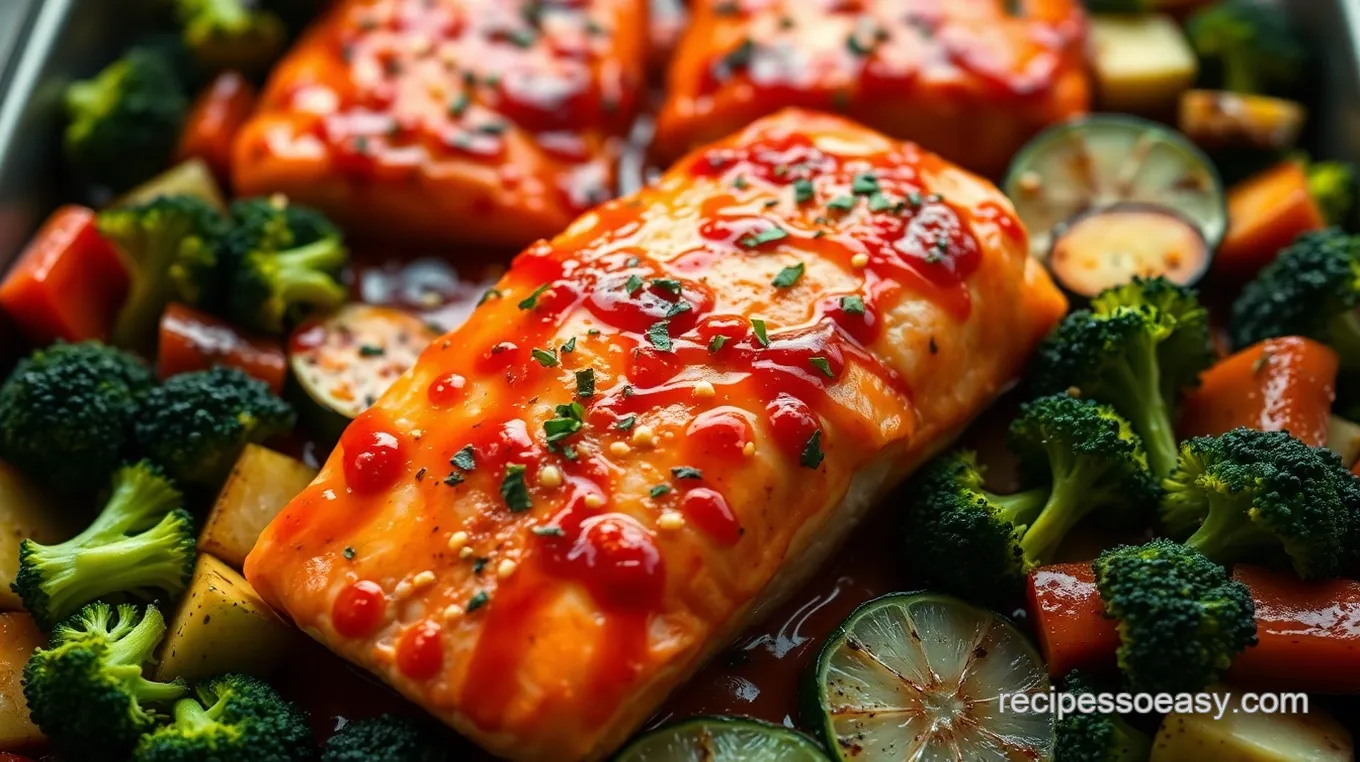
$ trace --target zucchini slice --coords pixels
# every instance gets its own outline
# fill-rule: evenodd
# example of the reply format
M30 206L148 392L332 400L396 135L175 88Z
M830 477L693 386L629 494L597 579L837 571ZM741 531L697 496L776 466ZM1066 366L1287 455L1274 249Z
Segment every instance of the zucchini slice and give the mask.
M1092 298L1106 289L1130 282L1134 276L1147 277L1163 276L1175 283L1188 286L1196 284L1207 273L1212 257L1197 227L1178 214L1161 207L1138 204L1123 204L1090 212L1058 226L1048 266L1061 287L1078 298Z
M289 342L289 366L296 383L300 413L317 435L337 437L350 420L372 405L397 378L413 366L420 354L436 337L436 332L417 316L397 308L359 304L349 304L323 318L305 323L296 329Z
M827 762L828 758L820 746L802 734L781 726L751 719L728 717L697 717L670 724L640 736L614 758L614 762Z
M1164 126L1133 116L1098 114L1053 126L1036 137L1015 156L1003 186L1028 230L1031 254L1043 261L1052 249L1055 228L1078 215L1128 202L1172 209L1197 227L1209 251L1216 249L1227 227L1224 190L1218 172L1200 150L1182 135Z
M949 596L933 593L895 593L867 602L851 614L828 639L814 664L803 697L808 722L823 734L826 746L843 762L897 762L901 760L966 760L973 762L1053 759L1055 738L1052 714L1008 713L1001 709L1002 694L1047 692L1051 688L1043 661L1023 635L1004 618Z

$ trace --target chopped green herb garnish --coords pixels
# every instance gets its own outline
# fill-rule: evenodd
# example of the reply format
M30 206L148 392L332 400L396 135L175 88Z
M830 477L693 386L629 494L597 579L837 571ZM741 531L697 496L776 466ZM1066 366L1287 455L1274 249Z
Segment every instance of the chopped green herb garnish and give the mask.
M811 436L805 446L800 459L800 466L807 468L816 469L822 463L824 456L821 445L821 438L822 434L821 430L817 430Z
M804 203L810 201L815 197L815 189L813 183L807 179L797 179L793 184L796 203Z
M450 486L456 486L462 484L465 479L463 475L457 472L450 472L443 481L444 484Z
M587 329L587 335L592 337L599 336L602 332L598 329L594 328Z
M471 613L484 606L490 601L490 595L485 591L479 591L470 598L466 608L467 613Z
M466 93L460 93L451 103L449 107L449 113L455 117L462 117L470 104L470 99Z
M488 564L490 560L488 557L478 557L474 559L473 566L473 573L476 575L480 575Z
M856 203L855 197L846 195L833 198L826 206L830 209L838 211L849 211L853 209Z
M765 243L784 239L788 236L787 232L778 226L774 226L757 234L746 236L739 240L739 245L748 248L754 248Z
M671 472L674 478L685 480L698 480L703 478L701 470L688 466L672 467Z
M667 310L664 317L668 319L673 318L678 315L691 310L693 306L687 301L681 300L671 305Z
M881 193L876 193L869 197L869 209L873 212L880 212L890 210L896 207L896 203L892 198Z
M416 481L422 481L427 472L427 468L421 467L415 474Z
M635 388L630 384L626 384L622 390L622 394L625 398L628 397L632 397L635 393Z
M485 303L494 299L498 299L502 297L502 292L495 288L489 288L483 293L476 306L480 306Z
M537 38L537 33L532 30L524 29L517 29L510 32L508 36L509 40L519 48L526 49L532 46Z
M679 280L671 279L653 279L651 283L653 287L670 293L674 295L680 294L682 289L682 285Z
M562 345L561 350L564 353L570 353L575 350L577 338L574 336Z
M922 204L922 197L920 193L914 191L907 194L907 203L913 207L920 207Z
M525 481L525 475L526 467L521 464L507 464L505 474L500 487L500 492L511 512L519 513L529 510L532 506Z
M711 353L716 353L721 350L724 345L729 341L729 337L719 334L711 339L708 346L708 351Z
M359 352L360 356L367 357L381 356L385 354L385 349L380 346L368 344L364 344L359 347Z
M553 367L558 365L558 359L554 351L535 348L531 351L531 355L544 367Z
M762 347L768 347L770 344L767 332L766 324L764 320L752 318L750 322L757 339Z
M879 186L877 177L870 173L866 173L855 176L852 183L852 193L856 195L871 195L879 192Z
M527 297L518 303L518 307L522 310L527 310L534 309L537 305L538 298L551 287L551 284L545 283L537 288Z
M732 182L733 187L738 190L744 190L749 187L749 183L744 175L738 175Z
M662 320L649 327L646 334L649 341L657 350L668 352L672 350L673 344L669 332L669 321Z
M772 281L772 285L778 288L789 288L795 285L803 275L805 271L805 265L801 262L793 266L783 268Z
M636 415L629 415L615 423L615 428L619 430L631 430L634 426L636 422Z
M588 368L575 373L577 394L579 397L586 398L593 396L595 380L593 369Z
M667 485L655 485L649 491L650 497L654 499L665 495L671 492L672 488Z
M356 553L355 549L352 547L346 547L343 551L343 555L347 560L351 560L355 557Z
M640 265L640 258L636 256L633 256L628 258L625 262L625 267L631 268L636 267Z
M475 451L472 445L468 444L455 453L450 460L451 464L467 472L475 471L476 467Z
M547 443L551 445L568 437L580 430L584 424L584 408L578 401L565 405L558 405L555 409L556 417L545 420L543 426L546 436Z
M534 526L531 530L536 536L555 537L561 537L565 535L564 531L561 527L553 525L547 525L543 526Z
M863 300L860 296L855 295L853 296L845 296L841 298L840 305L843 311L848 314L861 315L865 314L865 306Z
M809 363L819 370L825 376L830 379L834 379L834 374L826 357L815 356L809 358Z

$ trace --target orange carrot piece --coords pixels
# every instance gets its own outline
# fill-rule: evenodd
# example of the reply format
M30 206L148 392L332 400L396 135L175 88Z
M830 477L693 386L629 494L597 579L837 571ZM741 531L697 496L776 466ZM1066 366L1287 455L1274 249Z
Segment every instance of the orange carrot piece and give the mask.
M1213 264L1214 271L1234 278L1248 279L1272 260L1301 233L1322 229L1325 225L1324 217L1309 192L1305 170L1297 162L1287 161L1243 181L1229 190L1227 196L1228 228Z
M1313 446L1325 446L1331 405L1334 400L1338 361L1337 355L1325 345L1303 337L1281 337L1261 342L1220 361L1202 374L1200 387L1188 396L1180 428L1183 437L1217 435L1239 426L1267 431L1285 431Z
M232 145L237 134L254 111L258 94L252 84L236 71L223 71L196 98L186 121L177 150L177 160L181 161L196 157L202 159L211 169L219 182L228 185L231 175Z
M1028 581L1029 610L1050 675L1061 676L1076 668L1103 668L1113 666L1120 639L1114 622L1104 616L1104 606L1095 583L1091 563L1067 563L1041 567L1030 573Z
M275 339L245 334L223 321L180 304L172 303L167 308L161 320L157 368L158 376L162 379L181 373L207 369L219 364L237 367L249 375L266 382L276 394L282 391L286 374L286 359L280 342Z

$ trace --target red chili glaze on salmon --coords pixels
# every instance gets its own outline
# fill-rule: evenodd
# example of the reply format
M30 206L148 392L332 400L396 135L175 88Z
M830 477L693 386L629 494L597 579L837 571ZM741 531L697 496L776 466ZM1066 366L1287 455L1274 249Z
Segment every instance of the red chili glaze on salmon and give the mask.
M525 250L466 324L430 345L415 366L346 435L316 481L264 533L246 565L256 589L332 649L369 670L494 753L525 760L599 759L614 749L709 655L739 633L757 609L788 595L822 563L879 497L942 446L1017 376L1033 347L1066 309L1062 297L1031 260L1007 202L992 186L924 151L825 115L790 110L684 159L655 186L587 213L558 237ZM387 605L381 626L364 636L336 626L333 600L362 579L381 584ZM401 442L401 475L384 491L368 493L365 471L347 466L371 451L377 424Z
M673 158L692 147L736 131L752 120L790 106L836 111L899 138L910 139L980 172L1001 172L1015 151L1038 130L1086 111L1091 96L1084 63L1086 21L1078 0L834 0L695 0L692 19L670 66L664 106L658 121L655 150L664 159Z
M275 69L262 96L259 112L242 130L234 148L235 188L243 195L282 192L345 220L347 229L375 237L518 246L560 230L578 213L613 196L614 165L619 139L630 126L645 78L646 0L590 0L547 4L534 0L347 0L334 4Z

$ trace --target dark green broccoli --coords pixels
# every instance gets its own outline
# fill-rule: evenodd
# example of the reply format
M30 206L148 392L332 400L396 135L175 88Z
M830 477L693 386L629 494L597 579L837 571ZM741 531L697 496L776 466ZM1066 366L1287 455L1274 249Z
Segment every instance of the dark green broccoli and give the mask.
M1193 549L1161 538L1141 546L1124 546L1104 551L1093 564L1094 576L1107 617L1115 619L1121 642L1117 654L1118 664L1133 691L1154 692L1191 692L1200 690L1218 678L1228 668L1236 654L1257 641L1253 601L1245 585L1230 578L1225 569Z
M54 545L42 545L29 538L21 541L19 551L19 571L11 586L38 623L47 628L87 603L116 593L148 598L158 591L172 596L184 588L192 572L195 554L195 537L192 516L180 508L183 496L153 465L145 461L122 468L115 473L110 499L91 525L74 538Z
M102 488L121 460L122 451L130 438L136 397L154 382L150 372L129 354L94 341L75 344L56 344L38 351L20 362L0 388L0 457L62 492L93 492Z
M208 299L200 290L210 288L214 278L204 272L217 266L201 264L216 259L215 249L223 232L224 222L218 212L207 202L194 195L161 196L143 204L106 210L98 216L98 229L125 254L130 266L131 285L123 307L116 320L113 331L114 343L149 353L154 347L157 325L167 303L177 296L190 298L191 302Z
M349 259L340 231L315 209L288 203L282 196L237 201L232 207L234 228L226 237L224 246L233 271L228 305L231 317L241 325L270 333L283 333L288 323L300 320L312 311L333 309L345 301L347 293L339 275Z
M379 717L350 723L329 739L322 751L321 762L452 762L455 754L448 742L425 721L385 714Z
M1052 395L1024 404L1009 430L1009 446L1020 457L1022 473L1028 483L1046 484L1050 490L1042 511L1031 521L1020 542L1026 560L1033 564L1048 562L1064 537L1085 515L1099 515L1109 523L1120 524L1155 503L1158 494L1141 441L1128 422L1107 405L1064 395Z
M1357 185L1357 177L1355 167L1349 163L1336 161L1310 162L1307 171L1309 193L1329 225L1342 226L1350 221L1354 210Z
M123 190L152 177L169 162L188 108L188 98L172 64L164 57L149 49L135 47L91 79L72 83L65 91L65 103L69 121L65 131L64 144L67 158L84 175L115 190Z
M1036 396L1075 390L1081 396L1106 402L1131 422L1147 450L1151 471L1159 478L1176 466L1177 446L1174 430L1175 406L1181 391L1198 383L1198 375L1213 361L1206 312L1193 291L1157 277L1149 280L1135 279L1133 283L1104 292L1093 301L1091 310L1072 311L1040 346L1031 375L1031 389Z
M260 9L254 0L176 0L177 13L182 27L184 44L200 65L210 72L233 69L252 74L265 71L282 51L287 39L287 31L281 19L272 12Z
M1040 514L1049 495L1045 486L1013 495L999 495L985 490L982 468L977 463L975 452L964 450L936 458L914 476L908 490L902 557L913 583L983 603L1002 602L1022 590L1026 574L1037 559L1026 558L1020 543L1028 525Z
M1235 348L1241 349L1268 338L1296 335L1316 339L1336 350L1343 368L1350 370L1360 369L1360 274L1360 240L1334 228L1301 235L1253 280L1245 286L1232 308L1230 331Z
M1092 713L1076 712L1067 715L1057 721L1054 762L1148 762L1151 750L1151 739L1144 733L1128 725L1118 714L1096 712ZM1099 693L1099 687L1084 673L1073 671L1063 679L1065 692L1075 695Z
M1186 25L1186 30L1193 47L1207 69L1219 72L1224 89L1245 93L1291 93L1300 82L1306 63L1306 49L1287 12L1272 3L1255 0L1221 0L1191 16Z
M1305 444L1286 433L1239 428L1216 437L1195 437L1181 444L1180 466L1165 481L1160 513L1167 532L1216 561L1227 564L1262 552L1284 553L1302 578L1333 577L1344 571L1353 559L1355 538L1360 538L1360 487L1334 452Z
M294 411L289 404L272 393L267 384L235 368L219 366L210 370L179 374L143 395L134 429L134 439L139 448L177 480L189 484L216 486L224 479L246 444L261 441L291 429L295 421Z
M157 710L184 695L188 689L182 682L162 683L143 678L143 666L150 660L167 627L157 607L149 606L143 611L132 605L119 605L116 610L104 603L91 604L53 630L49 647L36 650L24 668L22 683L31 718L66 760L125 760L140 736L149 731L164 718Z
M176 702L173 708L173 723L143 736L136 747L133 762L306 762L315 758L315 745L305 715L297 706L282 699L272 687L256 678L229 673L194 686L191 695Z

